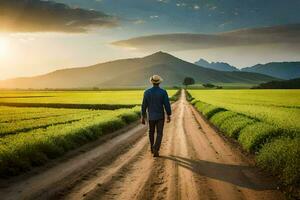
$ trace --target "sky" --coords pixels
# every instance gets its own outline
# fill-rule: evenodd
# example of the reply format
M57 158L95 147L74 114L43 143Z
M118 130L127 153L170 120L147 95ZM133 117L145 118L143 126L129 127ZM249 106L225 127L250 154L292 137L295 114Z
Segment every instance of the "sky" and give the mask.
M94 64L122 58L141 57L162 50L192 63L201 58L211 61L220 61L227 62L238 67L245 67L260 63L265 63L274 61L300 61L300 0L294 0L156 0L60 0L52 1L30 0L16 0L0 1L0 53L0 80L22 76L32 76L45 73L64 68L88 66Z

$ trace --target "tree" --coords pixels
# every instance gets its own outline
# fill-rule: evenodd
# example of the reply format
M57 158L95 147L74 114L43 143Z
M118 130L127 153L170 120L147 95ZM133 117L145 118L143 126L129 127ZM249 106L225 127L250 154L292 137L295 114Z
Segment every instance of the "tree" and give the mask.
M188 85L192 85L195 84L195 80L193 78L189 77L185 77L183 83L183 85L187 86L186 87L186 89Z
M205 83L207 84L203 84L202 83L203 87L208 88L214 88L216 86L210 83Z

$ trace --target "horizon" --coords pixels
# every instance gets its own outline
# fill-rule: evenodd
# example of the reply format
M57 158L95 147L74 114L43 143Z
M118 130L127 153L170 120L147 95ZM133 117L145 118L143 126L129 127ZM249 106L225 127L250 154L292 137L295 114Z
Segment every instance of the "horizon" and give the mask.
M300 15L298 11L300 7L300 1L292 0L287 3L281 2L252 0L252 2L230 0L225 3L217 0L212 1L202 0L191 1L187 0L154 0L150 1L132 0L126 0L116 3L106 0L66 0L44 1L36 0L34 1L8 1L0 3L0 9L3 14L0 18L0 80L4 80L18 77L28 77L45 74L59 69L83 67L121 59L144 57L160 50L191 63L195 62L202 58L210 62L225 62L240 69L245 67L272 62L292 62L300 60ZM41 8L45 12L40 12Z

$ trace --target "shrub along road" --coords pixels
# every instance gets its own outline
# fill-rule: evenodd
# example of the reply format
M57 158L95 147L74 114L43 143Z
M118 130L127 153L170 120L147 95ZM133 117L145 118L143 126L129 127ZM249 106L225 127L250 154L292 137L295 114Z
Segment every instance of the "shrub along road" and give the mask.
M167 199L171 200L178 199L258 199L284 199L283 194L277 190L276 181L255 167L251 159L246 157L235 147L218 134L186 100L183 91L181 97L173 106L173 118L171 123L166 124L160 158L153 158L150 154L146 127L139 125L132 128L117 136L110 139L98 146L94 144L90 149L80 153L60 162L47 170L42 170L35 175L30 177L21 178L17 181L8 182L6 186L1 188L0 195L2 199Z

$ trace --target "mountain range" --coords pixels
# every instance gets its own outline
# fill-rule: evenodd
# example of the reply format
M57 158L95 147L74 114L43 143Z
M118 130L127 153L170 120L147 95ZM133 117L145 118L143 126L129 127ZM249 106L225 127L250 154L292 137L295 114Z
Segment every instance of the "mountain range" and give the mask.
M286 79L286 80L290 79L299 78L300 76L300 62L273 62L265 64L258 64L253 66L240 69L237 68L227 63L221 62L211 62L211 63L203 59L201 59L194 64L211 69L222 71L234 71L251 72L263 74L267 75L281 79Z
M239 71L239 69L235 67L228 64L229 63L219 62L213 62L209 63L209 62L203 59L198 60L200 61L195 62L195 64L203 67L212 69L222 71Z
M166 80L162 83L166 86L179 86L182 84L184 77L193 77L196 83L240 83L257 84L279 79L270 76L256 73L236 71L231 72L227 71L219 71L212 69L210 69L187 62L164 52L158 52L145 57L117 60L86 67L72 68L58 70L43 75L31 77L24 77L11 79L0 81L0 88L18 88L22 89L29 88L39 89L46 88L88 88L92 87L107 88L144 87L149 86L149 77L154 74L159 74Z

